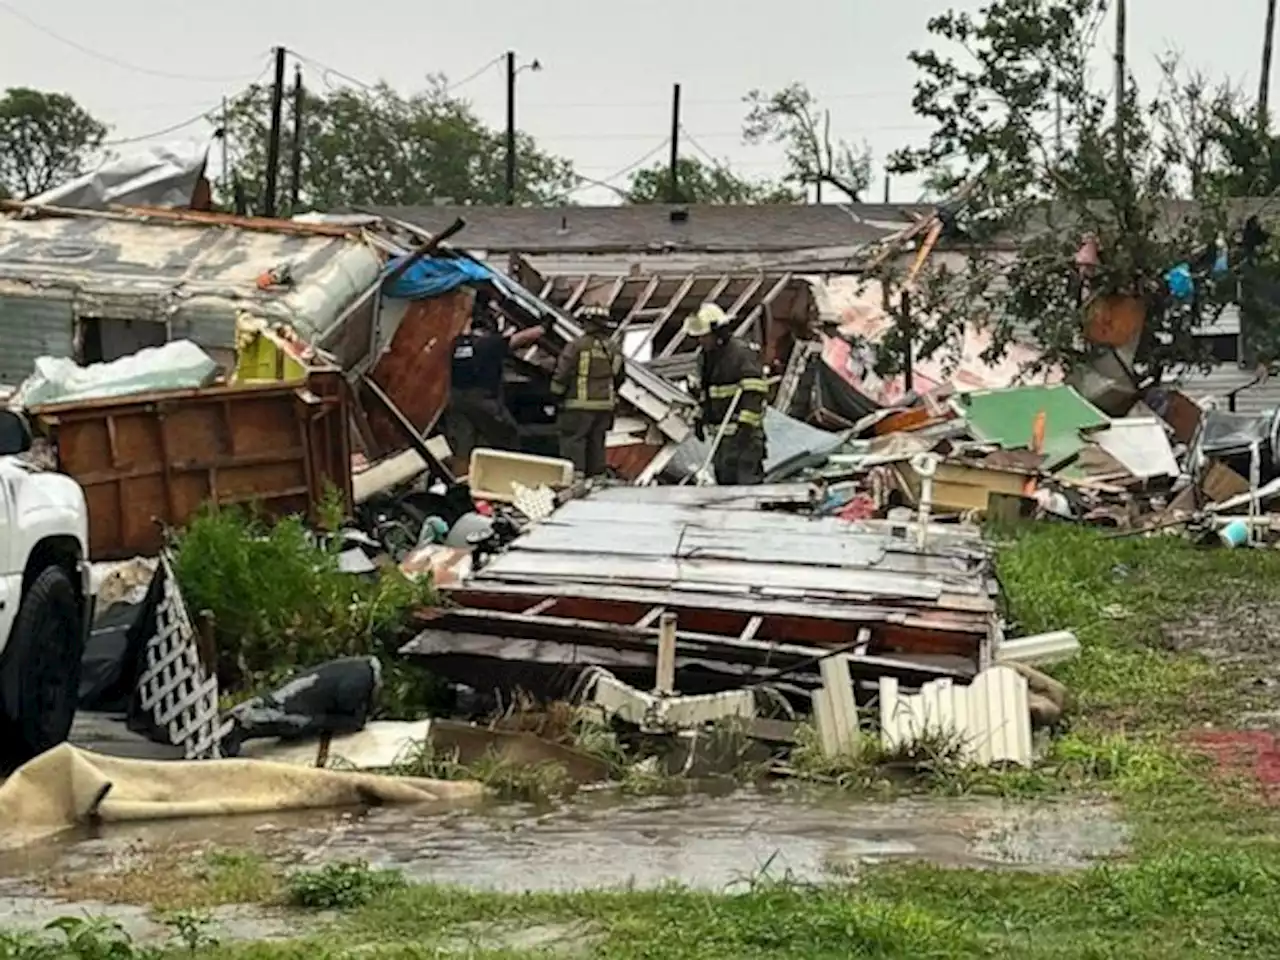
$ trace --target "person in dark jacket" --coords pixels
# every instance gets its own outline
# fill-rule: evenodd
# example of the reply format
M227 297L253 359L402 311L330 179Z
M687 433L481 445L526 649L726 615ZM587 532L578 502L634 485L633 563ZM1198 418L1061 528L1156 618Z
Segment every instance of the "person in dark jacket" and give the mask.
M541 337L552 321L505 335L499 331L492 309L490 292L482 288L477 290L470 321L466 329L456 337L452 346L450 395L445 414L445 432L457 461L466 462L474 448L481 447L504 450L518 450L520 444L518 427L505 402L503 387L504 363L512 351L531 344Z
M768 387L757 351L732 335L728 319L723 310L714 304L705 304L685 320L685 333L698 341L698 396L701 403L701 415L696 428L699 438L713 441L723 426L722 438L713 459L716 483L720 485L755 485L763 482L765 451L763 419Z
M584 326L584 333L570 344L560 356L550 387L562 404L559 420L562 457L572 461L577 475L588 478L603 476L606 471L606 439L613 424L619 389L625 376L622 350L611 341L608 309L591 306L579 309L575 315Z

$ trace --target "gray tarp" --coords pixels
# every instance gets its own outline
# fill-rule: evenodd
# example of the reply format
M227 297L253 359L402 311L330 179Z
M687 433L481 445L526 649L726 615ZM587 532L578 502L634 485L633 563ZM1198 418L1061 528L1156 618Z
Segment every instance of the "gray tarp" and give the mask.
M205 169L210 141L180 142L151 146L123 156L109 156L97 169L25 201L31 205L44 205L88 209L103 209L111 205L167 207L187 207L191 205L196 186Z
M790 417L771 407L766 407L764 425L767 446L765 464L766 472L781 463L799 454L832 452L848 438L846 433L836 434L816 428ZM678 447L667 472L678 477L684 477L698 470L705 460L715 433L709 429L707 441L698 441L692 434Z

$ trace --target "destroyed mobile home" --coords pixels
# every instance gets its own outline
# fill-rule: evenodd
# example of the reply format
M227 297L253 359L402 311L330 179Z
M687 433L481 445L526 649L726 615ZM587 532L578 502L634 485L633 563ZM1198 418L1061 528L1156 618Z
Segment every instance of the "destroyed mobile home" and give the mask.
M1269 543L1280 471L1275 418L1225 414L1170 387L1126 397L1113 380L1021 383L1022 365L971 365L959 376L922 366L916 384L875 382L846 327L877 328L855 279L797 273L555 280L516 262L511 277L445 243L464 223L434 235L391 216L288 222L145 209L97 212L19 208L0 224L0 324L17 323L41 350L7 354L13 397L37 435L28 460L71 476L85 493L89 560L125 562L98 568L98 594L123 575L136 578L130 598L102 603L86 653L80 707L128 714L132 729L187 759L272 756L319 767L358 752L358 766L392 768L414 742L475 755L491 748L601 770L570 749L520 732L512 704L569 704L578 717L672 745L728 723L782 760L811 726L823 756L891 755L939 732L957 743L958 763L1031 765L1036 756L1034 729L1056 727L1068 706L1064 688L1040 671L1079 652L1071 631L1025 637L1007 617L981 523L1026 520L1104 524L1125 535L1185 529L1225 547ZM230 687L206 611L188 608L172 557L173 544L208 505L305 518L344 577L407 577L435 588L379 645L326 663L293 663L295 678L275 691ZM712 442L696 439L683 315L717 301L740 334L758 341L771 371L764 485L726 488L705 482ZM571 311L584 303L612 311L626 355L617 417L607 443L610 480L583 482L557 453L550 377L559 353L583 332ZM520 429L521 450L476 449L460 463L442 433L453 341L468 325L476 289L486 290L508 328L546 331L506 363L507 402ZM435 720L387 726L376 720L390 664L415 667L450 684L453 715L469 722L506 716L501 730ZM350 527L321 531L326 510L336 504Z

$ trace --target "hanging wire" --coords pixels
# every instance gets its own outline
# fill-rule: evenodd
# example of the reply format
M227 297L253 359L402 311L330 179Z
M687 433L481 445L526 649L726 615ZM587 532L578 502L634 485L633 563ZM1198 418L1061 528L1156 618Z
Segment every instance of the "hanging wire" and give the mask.
M116 67L145 75L164 79L193 82L224 83L237 82L243 79L243 75L237 77L221 76L201 76L154 69L130 62L95 49L63 35L45 26L4 0L0 0L0 8L26 24L33 29L85 55Z

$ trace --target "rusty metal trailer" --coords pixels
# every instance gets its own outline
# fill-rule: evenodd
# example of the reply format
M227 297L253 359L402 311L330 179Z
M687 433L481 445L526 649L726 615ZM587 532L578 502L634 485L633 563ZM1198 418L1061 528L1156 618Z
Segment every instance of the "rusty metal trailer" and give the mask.
M331 487L349 507L352 495L348 387L340 371L314 370L304 384L274 383L161 392L32 407L31 414L44 426L56 446L58 468L80 482L88 501L90 553L94 561L156 554L163 543L164 527L182 527L204 503L252 505L271 516L302 514L312 516Z

